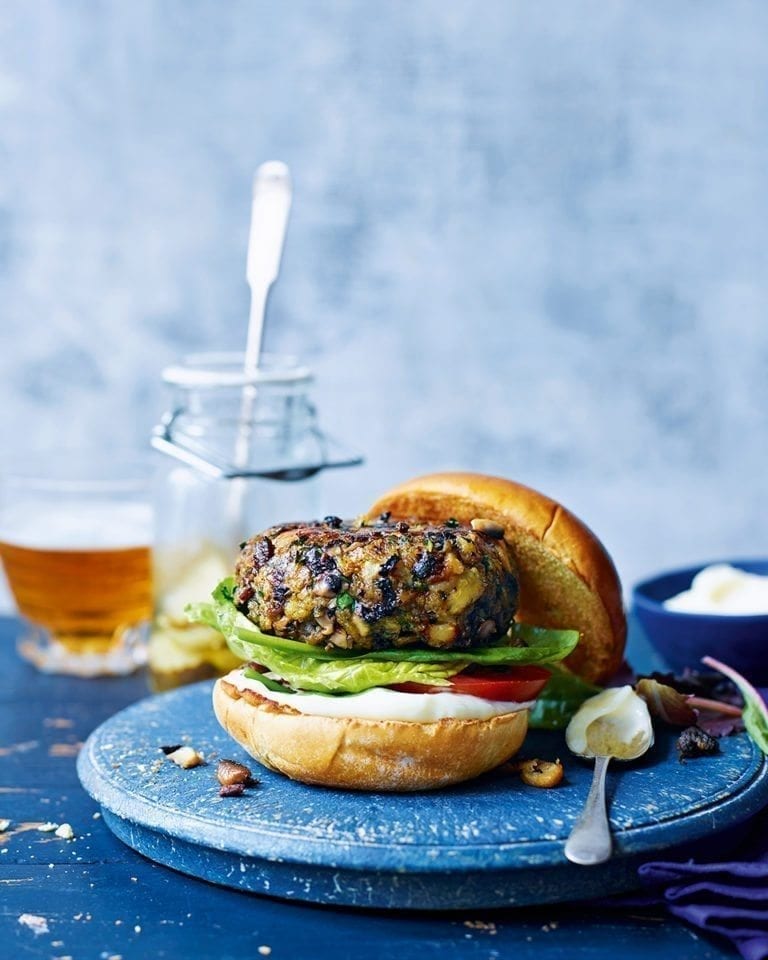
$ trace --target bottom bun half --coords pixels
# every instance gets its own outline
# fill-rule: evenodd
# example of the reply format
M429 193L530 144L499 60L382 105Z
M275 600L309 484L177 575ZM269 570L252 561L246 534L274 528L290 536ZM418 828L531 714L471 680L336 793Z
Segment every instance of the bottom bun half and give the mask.
M527 709L482 720L446 719L427 723L313 716L273 702L249 690L240 690L222 678L213 687L213 705L219 723L252 756L267 767L302 782L336 788L400 792L434 789L474 778L508 760L520 749L527 731L528 715Z

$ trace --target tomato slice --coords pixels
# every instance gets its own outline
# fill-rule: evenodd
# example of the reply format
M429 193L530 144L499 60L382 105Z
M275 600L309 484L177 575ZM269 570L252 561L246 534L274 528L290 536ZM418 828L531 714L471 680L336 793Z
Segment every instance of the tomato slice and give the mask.
M412 682L394 685L390 689L408 693L428 693L432 694L445 692L470 695L490 700L522 702L533 700L541 691L551 676L550 672L544 668L533 665L527 665L500 670L485 668L475 668L468 672L463 672L452 677L449 686L438 686L422 684Z

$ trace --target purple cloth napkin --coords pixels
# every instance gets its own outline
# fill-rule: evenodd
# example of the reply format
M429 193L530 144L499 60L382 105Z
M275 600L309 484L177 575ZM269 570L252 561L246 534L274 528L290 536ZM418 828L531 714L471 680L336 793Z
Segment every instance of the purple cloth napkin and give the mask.
M766 960L768 956L768 806L751 821L745 837L731 854L732 859L727 862L649 862L639 867L639 875L649 888L633 896L616 898L614 904L641 906L660 905L671 914L707 932L718 934L728 939L741 953L745 960ZM768 690L762 689L761 693L766 701Z

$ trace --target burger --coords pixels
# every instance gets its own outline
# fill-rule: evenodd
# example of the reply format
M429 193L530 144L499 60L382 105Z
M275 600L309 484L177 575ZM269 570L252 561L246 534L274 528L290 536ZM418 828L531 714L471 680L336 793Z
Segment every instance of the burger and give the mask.
M512 481L477 474L445 473L414 479L384 494L364 517L351 522L330 516L319 522L279 524L242 543L233 577L219 584L210 603L195 606L190 616L217 628L243 664L215 683L212 700L219 723L254 757L268 767L302 782L346 789L404 791L431 789L471 779L505 762L518 751L526 735L529 710L557 663L592 684L612 675L622 660L626 631L618 575L604 547L582 522L547 496Z

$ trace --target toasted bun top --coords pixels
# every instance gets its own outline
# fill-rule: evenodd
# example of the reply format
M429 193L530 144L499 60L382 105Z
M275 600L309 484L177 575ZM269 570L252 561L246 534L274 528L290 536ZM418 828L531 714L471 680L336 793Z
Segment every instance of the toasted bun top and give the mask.
M579 644L565 662L574 672L593 683L607 680L621 665L626 638L626 624L618 575L606 550L589 528L565 508L542 493L510 480L473 473L451 472L418 477L388 491L369 509L369 518L388 511L396 518L412 517L433 521L454 518L465 524L478 517L500 522L517 566L520 585L519 621L546 627L578 629L582 635Z

